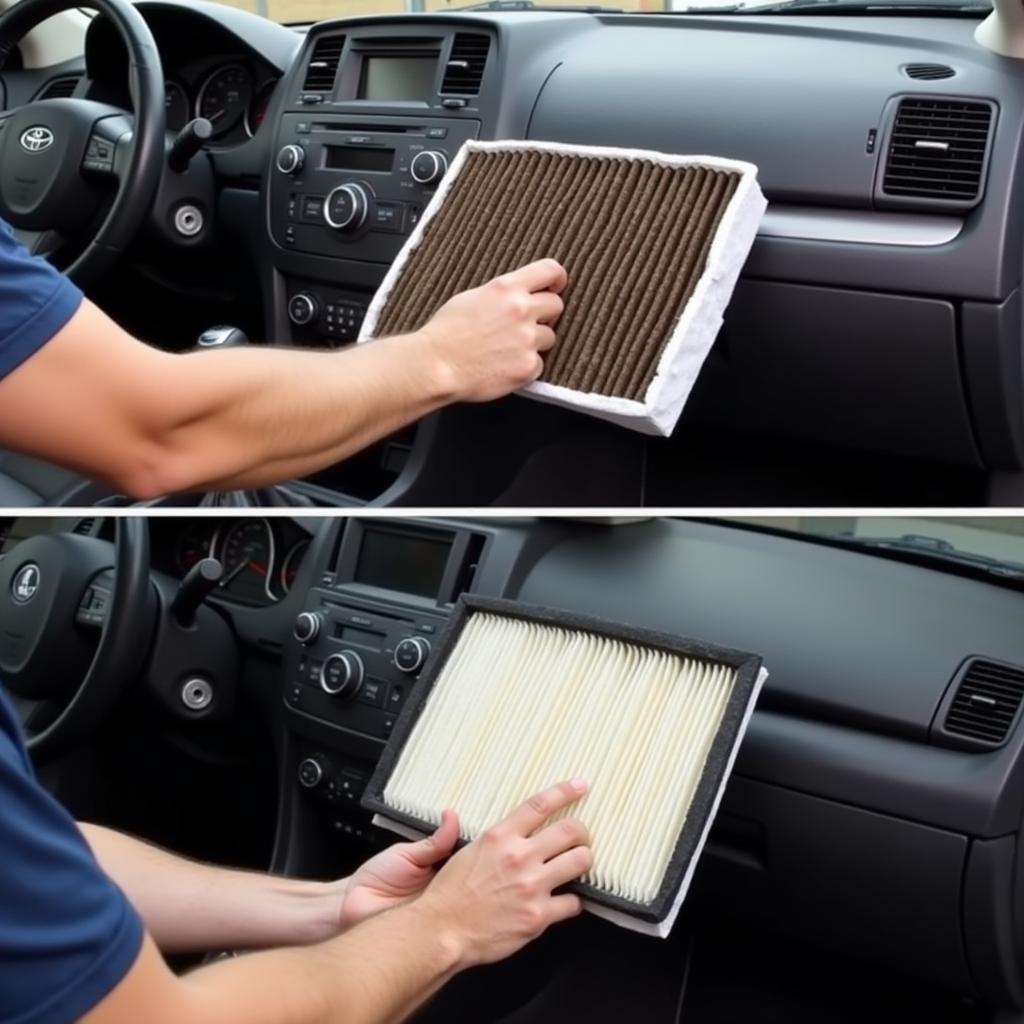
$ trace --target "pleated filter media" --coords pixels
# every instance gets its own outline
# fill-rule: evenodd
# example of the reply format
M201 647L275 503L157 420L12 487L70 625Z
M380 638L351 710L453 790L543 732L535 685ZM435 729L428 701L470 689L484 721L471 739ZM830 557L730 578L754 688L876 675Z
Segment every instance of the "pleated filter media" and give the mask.
M560 612L466 596L407 705L363 801L384 824L404 833L426 831L439 824L444 807L458 810L463 840L471 841L537 791L563 779L582 775L591 785L584 797L557 817L571 815L583 821L591 832L594 868L573 888L585 898L587 908L622 925L657 935L668 934L682 901L764 675L756 656Z
M547 357L541 378L521 391L527 396L580 410L650 434L671 434L715 337L766 206L753 165L719 158L535 142L470 142L463 147L371 303L359 341L418 329L452 296L537 259L553 256L565 266L570 277L555 350Z

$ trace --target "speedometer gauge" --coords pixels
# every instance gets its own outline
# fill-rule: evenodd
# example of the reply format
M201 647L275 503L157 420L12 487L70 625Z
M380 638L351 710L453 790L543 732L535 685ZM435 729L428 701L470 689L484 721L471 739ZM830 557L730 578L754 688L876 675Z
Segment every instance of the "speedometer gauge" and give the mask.
M213 126L213 138L219 138L231 131L244 117L252 100L253 82L250 73L241 65L226 65L212 72L200 88L196 102L196 116L206 118Z
M272 95L277 84L277 80L270 80L263 83L256 92L245 114L244 127L249 138L254 137L265 117Z
M225 573L220 587L235 597L247 602L265 604L276 599L270 587L275 559L275 546L273 533L267 519L247 519L236 522L229 530L225 536L221 554Z

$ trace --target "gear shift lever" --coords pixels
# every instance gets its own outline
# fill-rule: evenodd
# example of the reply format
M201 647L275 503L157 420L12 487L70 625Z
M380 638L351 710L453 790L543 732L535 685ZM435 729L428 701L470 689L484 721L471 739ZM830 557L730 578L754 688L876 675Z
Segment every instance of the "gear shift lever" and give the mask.
M198 338L197 347L201 349L214 348L243 347L251 344L248 336L238 328L226 325L216 325L204 331Z

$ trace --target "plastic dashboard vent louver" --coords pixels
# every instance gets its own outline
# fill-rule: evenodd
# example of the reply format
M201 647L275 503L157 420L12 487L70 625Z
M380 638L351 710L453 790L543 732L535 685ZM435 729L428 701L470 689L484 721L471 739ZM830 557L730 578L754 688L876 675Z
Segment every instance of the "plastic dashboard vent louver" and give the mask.
M587 909L624 927L664 937L672 926L712 822L765 673L757 656L569 613L464 595L426 668L409 697L362 802L378 814L378 823L407 834L432 828L446 806L458 811L463 839L472 839L501 819L528 796L556 780L579 774L589 779L591 790L568 811L586 824L592 836L594 867L573 889L585 898Z
M447 95L477 95L480 90L490 46L489 36L470 33L457 33L453 42L440 93Z
M904 98L899 104L888 148L882 191L887 196L911 199L938 200L959 205L971 205L980 198L994 108L988 102L923 98Z
M330 92L333 88L341 56L345 43L345 35L318 38L316 42L307 69L302 91L315 92Z
M956 72L952 67L942 64L917 63L903 65L902 71L909 78L917 80L940 80L954 77Z
M998 747L1006 740L1019 714L1024 698L1024 669L979 659L970 662L963 674L945 718L944 729L946 733L966 738L984 746Z
M44 100L58 98L66 98L72 96L79 82L79 77L74 75L55 78L46 83L38 96L38 100Z

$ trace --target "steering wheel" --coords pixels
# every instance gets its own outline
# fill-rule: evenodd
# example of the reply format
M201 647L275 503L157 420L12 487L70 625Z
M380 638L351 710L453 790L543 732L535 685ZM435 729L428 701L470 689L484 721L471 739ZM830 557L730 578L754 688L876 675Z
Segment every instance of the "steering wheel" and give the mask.
M105 202L110 203L110 180L117 183L112 203L93 237L65 271L79 286L86 286L111 268L140 228L152 202L161 177L165 152L165 105L163 71L154 39L146 22L128 0L88 0L84 5L97 10L115 26L128 51L134 119L115 106L83 99L63 98L32 102L10 111L0 111L0 216L13 226L17 235L33 253L54 257L67 241L81 236L96 220ZM62 11L83 6L80 0L22 0L0 15L0 71L17 43L39 23Z
M27 746L37 762L52 759L87 737L112 708L123 687L140 673L155 629L158 601L150 576L148 523L142 518L118 518L115 543L71 533L46 533L24 540L0 559L0 678L15 697L27 736Z

